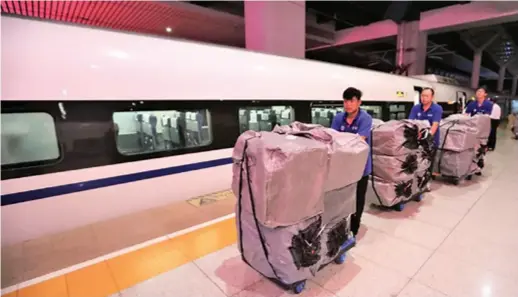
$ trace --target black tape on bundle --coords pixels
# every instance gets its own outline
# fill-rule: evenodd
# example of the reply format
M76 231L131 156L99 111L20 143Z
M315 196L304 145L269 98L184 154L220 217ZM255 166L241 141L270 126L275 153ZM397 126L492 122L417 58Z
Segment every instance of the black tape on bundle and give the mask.
M310 267L316 264L320 259L320 254L321 246L320 239L321 235L320 234L322 221L320 216L319 219L311 224L306 228L302 230L297 234L292 237L292 245L289 249L293 258L295 264L298 269Z
M482 145L478 148L476 156L476 158L481 158L485 156L486 148L488 146Z
M347 232L347 219L344 219L334 227L331 230L328 234L327 246L328 250L327 255L329 257L334 257L339 251L342 244L348 239Z
M269 253L265 241L264 236L261 231L257 217L254 197L251 185L252 184L249 173L251 168L249 162L249 156L247 155L248 141L253 138L255 138L255 136L245 140L242 156L240 160L234 160L235 163L240 165L239 193L238 201L239 219L239 242L241 253L242 260L250 266L253 267L247 260L244 255L243 242L242 218L241 220L242 212L242 194L243 188L244 176L246 173L246 185L248 189L250 198L251 207L256 229L258 233L261 245L265 258L276 278L279 279L278 275L276 271L271 263L269 259Z
M417 177L417 181L418 185L417 185L419 189L423 189L428 183L431 179L432 173L428 170L427 170L424 175L420 177L420 176Z
M419 144L423 149L423 157L431 161L432 160L433 152L433 142L434 138L427 128L423 128L420 132L421 132L421 139L419 139Z
M412 191L413 179L406 182L401 182L397 183L394 187L395 193L397 197L401 197L410 198L408 197L412 196Z
M401 165L401 171L399 172L405 173L410 175L414 173L418 168L418 166L417 155L413 154L408 154L410 155L407 155L405 160Z
M419 128L415 125L413 126L405 126L404 129L404 136L405 140L402 146L408 149L414 150L418 149L420 144L419 139Z

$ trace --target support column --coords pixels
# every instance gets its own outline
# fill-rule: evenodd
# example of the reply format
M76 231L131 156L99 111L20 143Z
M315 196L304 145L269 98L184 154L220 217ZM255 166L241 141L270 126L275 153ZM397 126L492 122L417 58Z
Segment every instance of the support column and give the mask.
M502 92L503 90L505 75L506 73L506 69L507 65L505 63L504 65L500 65L499 71L499 75L497 85L497 92Z
M482 56L482 50L477 50L474 51L473 63L472 66L471 84L471 88L474 89L478 88L479 83L481 66Z
M479 88L480 71L481 67L482 55L483 51L496 40L499 36L499 34L494 35L483 44L479 47L475 47L466 35L461 35L461 37L464 41L474 52L473 62L472 66L471 87L473 89Z
M518 75L515 75L513 78L511 92L511 96L515 96L517 95L518 79Z
M398 29L397 44L397 54L396 61L397 65L404 68L405 66L411 64L408 68L408 76L419 75L425 75L427 50L427 32L419 31L419 21L413 21L411 22L405 22L399 25Z
M293 1L244 1L245 23L245 32L246 48L250 50L272 54L300 58L305 58L305 39L306 15L305 2Z

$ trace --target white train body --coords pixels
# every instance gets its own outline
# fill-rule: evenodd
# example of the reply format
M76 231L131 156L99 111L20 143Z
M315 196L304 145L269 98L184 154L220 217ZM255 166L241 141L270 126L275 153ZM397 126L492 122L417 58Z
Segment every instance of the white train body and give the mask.
M213 192L229 189L231 181L231 147L242 129L272 124L264 119L270 114L278 121L320 121L330 105L340 108L342 91L351 85L362 90L364 105L383 117L403 117L419 97L419 88L435 87L437 101L446 104L457 99L457 92L464 91L469 98L474 91L450 85L338 65L269 55L231 48L10 17L2 17L2 153L7 156L2 158L2 246L62 231ZM28 128L37 129L38 123L27 124L26 119L11 125L7 113L20 112L46 112L51 115L58 135L53 160L35 159L25 163L8 160L9 153L14 160L20 151L32 149L53 137L41 135L43 140L23 139ZM166 138L166 129L176 129L176 114L181 114L189 138L173 149L156 149ZM137 135L141 151L106 152L122 141L126 134ZM159 120L156 130L151 144L142 127L149 127L150 114ZM108 128L113 119L117 125L114 132ZM19 142L9 142L8 136L27 145L21 148ZM279 109L277 105L291 105L291 109ZM109 143L111 135L118 140ZM253 107L241 109L246 103ZM201 112L206 107L211 114ZM243 125L241 117L249 121Z

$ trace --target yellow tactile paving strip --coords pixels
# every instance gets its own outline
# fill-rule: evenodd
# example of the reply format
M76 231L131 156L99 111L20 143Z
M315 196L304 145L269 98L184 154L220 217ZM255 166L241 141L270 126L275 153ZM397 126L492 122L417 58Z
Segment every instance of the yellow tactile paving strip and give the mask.
M4 297L102 297L109 296L158 275L223 248L236 242L237 236L234 217L183 235L125 254L42 282L1 296Z
M227 199L229 199L235 196L233 196L233 192L230 190L225 190L227 191L222 191L209 194L189 199L187 202L194 206L199 207L204 206L208 204Z
M1 286L3 290L21 283L29 282L35 279L100 257L158 238L229 215L234 212L236 199L230 190L206 195L212 200L208 203L201 203L201 206L196 206L186 201L175 201L168 204L84 226L10 245L1 247Z

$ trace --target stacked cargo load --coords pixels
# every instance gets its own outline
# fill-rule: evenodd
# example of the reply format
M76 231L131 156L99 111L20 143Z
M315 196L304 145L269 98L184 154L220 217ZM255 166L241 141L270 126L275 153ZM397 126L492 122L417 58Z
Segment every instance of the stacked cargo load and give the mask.
M431 176L430 169L432 158L432 138L429 134L429 121L411 120L394 120L384 123L378 120L373 122L372 135L372 148L373 168L367 194L368 201L383 207L394 207L398 210L402 210L406 201L416 198L420 199L422 194L426 189Z
M233 151L233 178L232 189L238 200L236 208L236 219L239 241L239 249L245 262L266 277L271 279L283 287L292 289L299 293L304 288L305 280L315 275L318 270L332 261L342 263L345 259L345 251L355 243L349 228L349 219L356 209L356 184L361 178L367 159L369 147L359 136L348 133L342 133L317 125L307 125L296 122L289 126L276 127L273 132L260 132L248 131L239 136Z
M478 173L481 169L477 163L481 159L477 155L483 146L484 140L487 145L486 129L485 126L487 116L479 115L472 117L466 115L456 114L448 117L440 123L441 134L440 143L434 164L434 171L458 184L463 178L471 179L472 175Z

